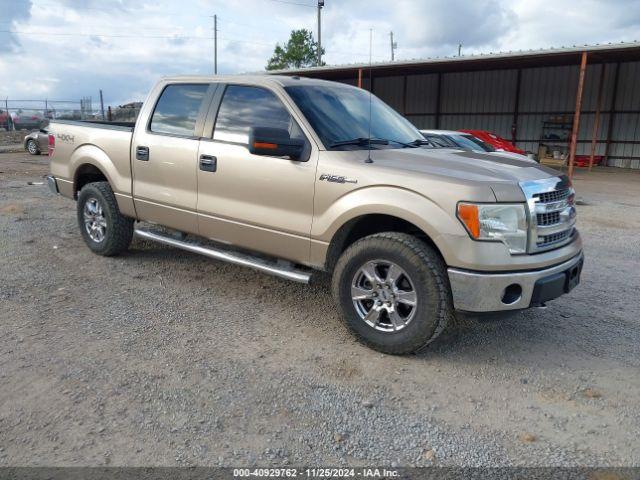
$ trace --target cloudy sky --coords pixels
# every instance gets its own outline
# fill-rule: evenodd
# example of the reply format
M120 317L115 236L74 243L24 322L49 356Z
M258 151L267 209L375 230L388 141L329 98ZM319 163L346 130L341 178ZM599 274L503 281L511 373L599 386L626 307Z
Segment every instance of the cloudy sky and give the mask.
M263 70L276 42L286 42L290 30L298 28L316 29L316 0L0 0L0 97L63 100L74 100L86 95L98 99L98 90L103 88L106 104L115 105L143 98L158 76L173 74L210 74L213 70L212 14L219 16L219 73L235 73ZM373 61L384 61L390 58L389 32L393 31L398 45L396 60L455 55L459 41L463 43L463 54L585 44L640 40L640 0L393 0L326 0L323 12L323 40L328 64L339 64L368 61L369 31L373 29Z

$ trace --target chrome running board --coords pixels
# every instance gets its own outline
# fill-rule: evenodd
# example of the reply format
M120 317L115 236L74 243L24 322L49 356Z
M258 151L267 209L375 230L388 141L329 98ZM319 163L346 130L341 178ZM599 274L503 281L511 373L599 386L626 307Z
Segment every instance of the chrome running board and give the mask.
M137 228L133 231L138 237L209 257L214 259L223 261L234 264L250 267L263 272L282 278L301 283L309 283L311 273L294 267L282 265L257 257L233 251L227 251L207 245L205 246L196 242L180 240L163 233L157 232L142 228Z

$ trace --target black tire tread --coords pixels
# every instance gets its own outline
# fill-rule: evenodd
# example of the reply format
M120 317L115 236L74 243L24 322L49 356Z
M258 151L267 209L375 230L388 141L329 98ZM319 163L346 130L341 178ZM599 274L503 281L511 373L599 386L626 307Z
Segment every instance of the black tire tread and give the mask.
M394 249L405 256L417 256L420 262L433 274L437 284L439 302L438 315L436 327L431 336L427 340L416 338L414 344L400 348L386 347L382 348L378 345L374 345L354 329L350 328L350 330L360 342L370 347L385 353L398 355L410 353L418 353L428 347L446 328L455 318L453 304L446 266L439 254L425 242L416 236L404 233L391 231L374 234L363 238L355 242L341 255L336 264L332 281L332 291L335 299L339 302L340 274L352 258L367 249L375 242L377 248L384 246L390 249Z
M104 181L88 183L83 187L78 196L78 222L84 239L91 250L95 253L104 256L115 256L127 250L132 240L133 234L133 226L134 220L125 216L120 212L115 195L108 182ZM82 214L82 210L84 207L84 197L92 194L101 198L102 207L108 222L108 228L106 238L101 244L97 244L90 239L86 234L83 223Z

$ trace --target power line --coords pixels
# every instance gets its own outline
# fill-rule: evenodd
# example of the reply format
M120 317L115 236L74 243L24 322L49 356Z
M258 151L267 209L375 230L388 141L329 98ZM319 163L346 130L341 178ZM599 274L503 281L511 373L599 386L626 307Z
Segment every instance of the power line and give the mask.
M209 40L213 40L214 36L191 36L178 34L174 35L141 35L119 34L85 33L75 32L71 33L53 32L31 32L12 30L0 30L1 33L11 33L23 35L56 36L75 37L73 36L86 37L126 38L139 38L162 39L188 39ZM273 43L259 42L230 37L223 35L218 35L218 39L229 42L242 43L257 45L273 46Z
M0 30L3 33L11 33L25 35L52 36L59 36L72 37L76 36L85 37L125 38L138 38L161 39L184 39L207 40L214 40L213 36L187 36L178 34L169 36L165 35L138 35L116 34L80 33L76 32L72 33L40 32L29 32L9 30ZM240 43L263 46L274 47L274 42L264 42L241 39L227 36L219 33L217 39L230 43ZM348 56L369 57L368 53L362 53L346 51L333 51L332 55ZM386 56L378 55L373 55L373 57L380 58L386 58Z
M39 25L31 23L26 23L15 21L0 21L0 25L11 25L15 23L24 23L21 25L15 25L19 28L21 27L36 28L51 28L51 24L47 25L48 24ZM162 27L144 26L144 31L174 31L181 27ZM88 28L101 28L105 26L105 23L97 24L89 24L82 21L82 26ZM73 22L63 22L65 23L58 22L55 26L60 28L77 25ZM129 25L133 28L140 29L140 23ZM126 27L127 25L121 22L117 22L120 27ZM197 27L201 27L201 25L197 25Z
M206 27L201 25L197 25L193 28L180 27L176 26L172 27L158 27L144 26L142 29L140 24L136 24L126 25L119 22L118 27L126 29L128 27L136 31L142 31L151 33L158 32L158 35L164 33L165 35L178 34L177 32L199 28L206 30ZM90 30L94 28L98 29L106 27L104 23L99 25L95 24L87 24L83 22L81 25L73 23L61 24L57 24L56 27L63 29L70 27L83 27ZM19 28L24 27L31 29L47 29L51 28L51 25L30 24L18 25L15 26ZM31 33L23 30L11 30L10 33ZM5 24L11 25L13 22L4 22L0 21L0 25ZM7 32L7 30L0 30L0 32ZM39 32L45 30L32 30ZM84 35L83 31L78 33ZM3 27L7 29L12 27Z
M286 0L270 0L270 1L278 3L294 5L312 8L317 8L317 5L312 5Z
M218 38L226 41L230 43L243 43L255 45L259 45L273 47L276 45L273 43L262 42L247 40L240 39L232 37L227 37L223 35L219 35Z
M174 35L139 35L117 34L84 33L76 33L78 32L70 33L46 32L30 32L11 30L0 30L3 33L10 33L24 35L55 36L69 36L96 37L119 38L141 38L164 39L197 39L210 40L214 37L198 36L190 36L178 34Z
M264 24L262 25L251 24L245 23L241 23L234 20L226 20L223 18L222 20L220 16L218 16L218 24L234 25L236 26L247 27L252 29L257 30L264 28ZM278 23L279 27L281 25L279 21Z
M34 7L52 7L74 11L91 10L95 11L108 12L114 13L116 12L125 13L129 13L132 11L130 9L123 6L119 5L115 8L110 8L84 7L76 8L60 3L43 2L39 1L33 4Z
M135 12L136 16L147 13L152 14L165 15L169 15L173 16L178 15L184 15L186 11L164 11L158 12L146 10L133 9L122 4L111 7L102 8L81 6L76 7L58 3L37 1L32 4L35 8L39 7L64 9L75 12L80 13L83 11L88 10L101 12L109 14L130 14Z

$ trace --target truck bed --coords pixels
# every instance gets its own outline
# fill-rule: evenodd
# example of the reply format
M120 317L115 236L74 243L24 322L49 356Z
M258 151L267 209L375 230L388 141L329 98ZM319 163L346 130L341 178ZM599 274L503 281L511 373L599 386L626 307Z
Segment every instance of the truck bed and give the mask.
M75 177L89 171L97 169L108 179L116 196L131 198L131 176L130 153L134 123L126 122L111 123L90 121L51 120L49 127L50 132L55 136L55 148L51 160L51 172L58 179L62 195L73 197Z
M95 128L102 128L116 130L121 130L128 131L132 132L136 122L116 122L81 120L51 120L50 124L76 125L79 126L87 126Z

